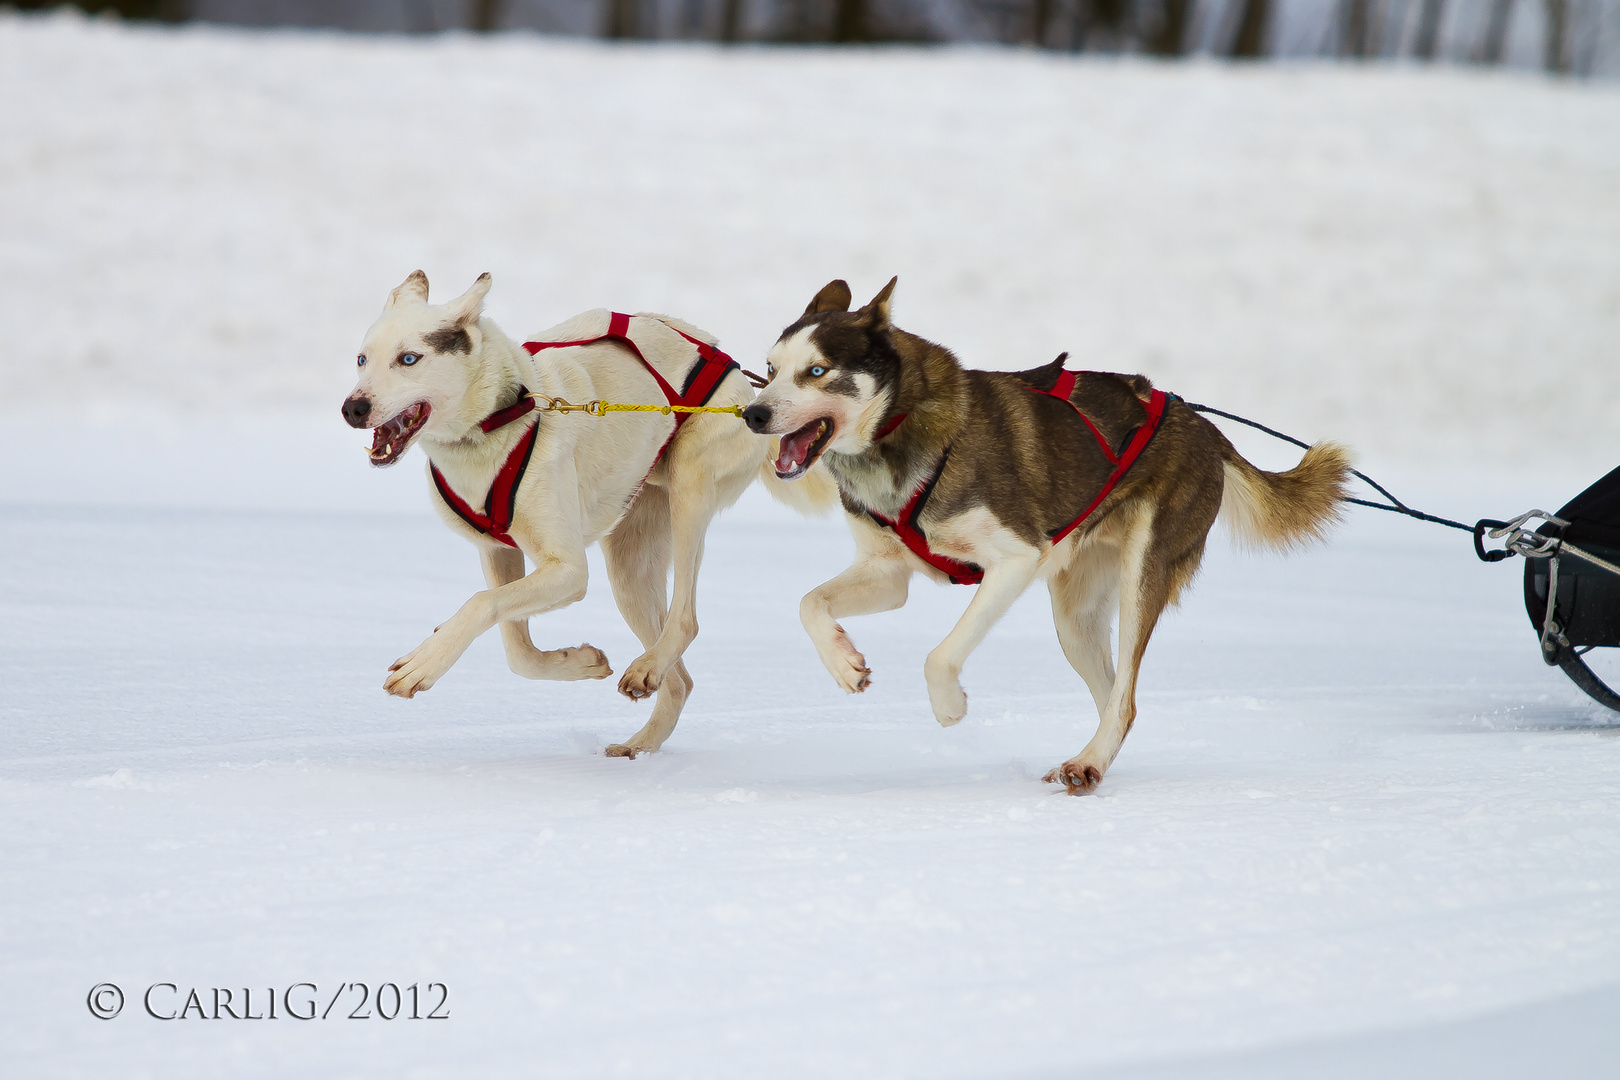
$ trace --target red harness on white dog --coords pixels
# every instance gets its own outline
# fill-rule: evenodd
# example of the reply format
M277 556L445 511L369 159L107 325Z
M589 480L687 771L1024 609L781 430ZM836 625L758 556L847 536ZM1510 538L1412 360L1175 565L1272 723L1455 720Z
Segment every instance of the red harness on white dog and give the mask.
M671 405L705 405L726 375L739 365L724 352L667 324L663 324L695 346L701 359L688 378L683 392L678 392L647 360L628 333L631 316L612 312L607 333L596 337L567 342L524 342L523 347L531 356L544 349L580 346L607 340L626 348L647 368ZM436 466L430 466L431 476L439 493L449 507L472 528L509 547L518 547L508 532L515 515L515 496L531 457L539 425L537 420L516 444L497 473L480 513L452 490ZM537 407L527 388L519 385L519 400L513 405L494 413L479 423L486 434L522 418ZM674 413L676 426L653 460L656 466L680 426L691 414Z
M1158 428L1171 394L1154 389L1145 403L1147 420L1127 438L1125 448L1118 455L1089 417L1069 400L1079 373L1064 369L1050 391L1029 387L1032 392L1048 394L1071 406L1096 439L1105 456L1115 467L1098 493L1077 518L1051 534L1050 541L1054 546L1085 521L1122 479L1146 447ZM929 496L943 473L949 454L948 446L932 475L912 496L897 518L892 520L868 509L869 516L880 525L891 530L917 557L948 576L952 584L979 584L983 579L983 568L932 552L917 522ZM902 414L884 426L876 438L881 439L896 429L906 416Z

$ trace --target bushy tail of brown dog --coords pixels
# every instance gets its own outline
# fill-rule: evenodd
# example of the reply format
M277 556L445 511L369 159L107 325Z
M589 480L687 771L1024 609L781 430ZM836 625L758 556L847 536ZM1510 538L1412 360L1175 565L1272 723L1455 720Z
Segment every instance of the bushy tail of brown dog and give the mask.
M1324 441L1310 447L1296 467L1277 474L1259 469L1246 460L1223 437L1222 446L1225 484L1220 516L1240 546L1288 551L1324 538L1328 530L1339 520L1351 463L1350 451L1338 444Z

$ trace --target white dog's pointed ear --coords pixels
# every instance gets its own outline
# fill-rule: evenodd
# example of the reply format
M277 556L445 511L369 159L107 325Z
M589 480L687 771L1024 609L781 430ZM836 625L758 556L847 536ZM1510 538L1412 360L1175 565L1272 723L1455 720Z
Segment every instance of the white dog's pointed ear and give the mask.
M818 292L804 311L805 316L826 312L848 312L852 297L852 293L847 283L841 279L836 279L827 284Z
M389 310L404 305L426 304L429 290L428 279L423 271L419 269L412 272L403 283L392 291L384 309Z
M890 304L893 291L897 282L897 276L894 276L862 310L874 330L885 330L890 328Z
M461 296L447 305L447 312L450 317L452 325L463 326L476 321L481 313L484 299L492 284L492 278L489 272L482 273L469 289Z

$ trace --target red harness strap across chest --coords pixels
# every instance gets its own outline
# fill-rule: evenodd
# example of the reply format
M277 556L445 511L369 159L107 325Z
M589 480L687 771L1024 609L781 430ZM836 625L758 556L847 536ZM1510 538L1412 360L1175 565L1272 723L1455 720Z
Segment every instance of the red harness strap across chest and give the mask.
M1153 390L1145 404L1147 416L1144 423L1130 435L1122 452L1116 454L1106 438L1083 412L1069 400L1079 373L1063 370L1051 390L1030 389L1059 399L1071 406L1093 435L1106 458L1115 466L1098 493L1076 518L1051 534L1050 541L1054 546L1083 523L1119 483L1149 443L1158 428L1171 395L1161 390ZM983 579L983 570L978 566L932 552L917 522L929 497L943 474L949 455L948 447L931 476L912 496L897 518L889 519L873 511L867 511L875 522L891 530L917 557L948 576L953 584L979 584ZM893 431L903 419L903 414L885 426L879 438Z
M515 497L531 458L540 424L532 423L504 461L491 486L480 513L451 489L436 465L429 467L434 484L446 504L469 526L507 546L518 547L508 532L515 516ZM706 405L722 380L738 364L725 353L673 327L668 327L695 346L701 359L688 378L684 392L678 394L665 378L648 362L637 345L627 336L631 316L612 312L607 333L597 337L567 342L525 342L523 348L533 355L544 349L585 345L610 340L628 349L648 369L671 405ZM524 417L536 407L526 387L520 386L518 402L481 420L480 427L486 434ZM677 431L690 414L674 413ZM654 459L655 466L672 440L674 431Z

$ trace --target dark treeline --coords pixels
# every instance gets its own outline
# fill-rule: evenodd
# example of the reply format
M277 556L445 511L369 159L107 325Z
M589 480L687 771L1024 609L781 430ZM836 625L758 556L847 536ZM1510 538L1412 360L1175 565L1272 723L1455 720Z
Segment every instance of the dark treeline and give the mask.
M87 0L82 8L115 11L127 18L181 21L192 19L266 25L306 25L423 32L458 28L485 32L521 27L626 39L706 39L724 42L849 43L990 40L1078 52L1131 52L1173 57L1195 52L1248 60L1274 55L1327 55L1355 59L1406 57L1422 60L1446 59L1490 65L1506 62L1512 40L1539 35L1536 62L1552 73L1591 73L1618 0L330 0L324 3L301 0ZM23 8L55 7L58 0L14 5Z

